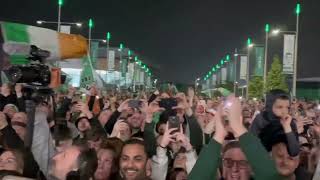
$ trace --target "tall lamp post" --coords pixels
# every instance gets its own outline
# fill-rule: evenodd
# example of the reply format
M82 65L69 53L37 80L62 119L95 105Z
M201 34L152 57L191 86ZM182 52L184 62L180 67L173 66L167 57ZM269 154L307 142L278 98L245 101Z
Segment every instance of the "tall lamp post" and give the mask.
M58 0L58 24L57 31L60 32L61 18L61 8L63 4L63 0Z
M265 51L264 66L263 84L263 91L265 91L266 87L267 71L267 66L268 50L268 39L270 30L270 26L271 25L267 24L265 26L265 34L266 32L265 41Z
M292 87L293 87L292 92L293 97L296 97L296 88L297 72L297 66L298 56L297 58L298 54L298 44L299 28L299 18L301 11L301 6L299 2L298 4L297 2L295 11L296 15L296 32L295 43L294 60L294 69Z
M247 66L246 81L246 98L248 101L249 97L249 78L250 80L249 76L250 70L249 72L250 62L250 50L252 46L253 48L253 45L250 37L249 39L248 37L247 42Z

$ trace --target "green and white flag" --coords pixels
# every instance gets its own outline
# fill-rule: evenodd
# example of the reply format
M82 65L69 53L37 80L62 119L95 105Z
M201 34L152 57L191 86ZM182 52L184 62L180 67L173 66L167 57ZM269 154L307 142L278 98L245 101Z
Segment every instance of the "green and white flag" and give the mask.
M264 47L255 47L255 62L254 75L257 76L263 76L264 66L264 57L265 53L264 51Z
M95 83L95 80L94 76L95 72L92 65L90 56L86 56L88 57L82 59L82 69L80 77L80 87L88 90L93 83Z

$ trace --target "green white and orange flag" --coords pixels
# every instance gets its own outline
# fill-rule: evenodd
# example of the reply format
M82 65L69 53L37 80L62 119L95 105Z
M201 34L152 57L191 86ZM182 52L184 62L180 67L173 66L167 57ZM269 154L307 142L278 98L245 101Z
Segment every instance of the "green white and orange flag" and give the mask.
M87 54L88 46L87 40L83 37L79 35L75 35L60 33L53 30L38 27L15 23L7 22L0 22L0 35L3 37L0 37L2 45L4 52L10 55L10 60L14 65L16 61L23 60L28 53L29 53L27 48L31 45L34 45L41 49L49 51L51 55L46 59L51 60L61 60L73 58L81 58Z

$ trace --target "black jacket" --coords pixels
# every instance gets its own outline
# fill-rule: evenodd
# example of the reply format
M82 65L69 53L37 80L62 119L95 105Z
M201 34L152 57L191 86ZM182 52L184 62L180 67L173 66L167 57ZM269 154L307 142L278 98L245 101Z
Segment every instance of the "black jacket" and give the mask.
M5 106L5 105L9 104L13 104L17 106L20 112L24 112L25 110L25 105L23 97L18 98L15 94L11 94L8 96L3 96L1 93L0 95L0 111L3 111L3 109Z
M266 110L257 115L254 120L250 128L250 132L260 138L262 144L263 144L267 151L271 151L273 145L282 142L287 145L288 152L290 156L297 156L299 153L299 145L297 129L294 118L291 123L292 132L288 133L285 133L283 128L280 122L280 118L275 115L272 110L272 107L276 100L281 97L281 98L285 97L289 98L286 94L280 93L277 91L269 93L267 96Z

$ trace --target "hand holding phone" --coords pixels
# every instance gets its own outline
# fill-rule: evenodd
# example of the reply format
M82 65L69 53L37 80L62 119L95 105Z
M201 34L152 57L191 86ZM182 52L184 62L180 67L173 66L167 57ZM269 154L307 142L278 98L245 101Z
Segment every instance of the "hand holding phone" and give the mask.
M170 116L168 120L169 129L177 129L173 131L172 130L172 134L175 134L176 132L180 132L180 122L179 117L175 116Z

